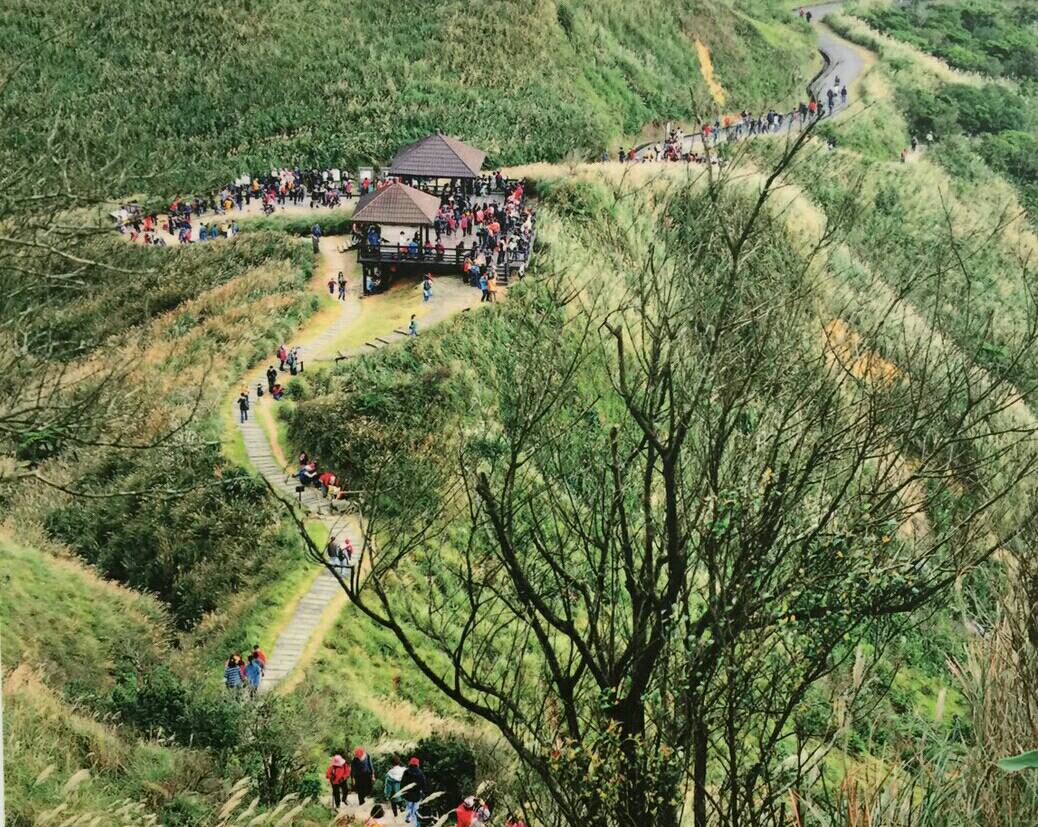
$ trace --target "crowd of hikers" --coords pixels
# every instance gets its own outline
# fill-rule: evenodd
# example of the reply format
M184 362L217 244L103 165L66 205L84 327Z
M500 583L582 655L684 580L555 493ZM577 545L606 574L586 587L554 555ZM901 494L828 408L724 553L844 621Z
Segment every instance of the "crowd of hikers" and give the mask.
M252 650L244 660L240 652L235 652L230 655L225 666L224 677L225 686L230 690L236 692L246 692L251 698L259 691L265 670L267 657L258 644L254 644Z
M907 163L911 155L918 151L920 144L919 140L914 134L910 140L910 147L903 148L900 153L900 159L902 163ZM927 145L932 145L935 139L932 132L928 132L925 137Z
M440 193L441 205L432 223L432 237L423 237L422 230L400 230L397 238L386 238L380 225L354 226L355 241L369 257L398 261L402 260L460 265L467 282L482 289L484 281L493 281L492 272L516 267L528 260L535 231L536 211L525 204L525 184L520 181L508 181L498 172L493 176L494 185L492 190L499 198L492 198L479 187L472 195L458 182ZM370 275L365 284L365 294L377 292L383 285ZM484 290L483 301L493 301L492 288Z
M802 128L819 118L833 114L837 108L846 105L849 91L837 75L833 84L818 98L812 95L809 101L802 101L793 111L783 114L772 109L758 116L745 110L735 115L717 116L713 122L702 124L698 133L686 133L679 127L669 131L664 141L639 147L619 148L616 159L621 163L664 161L683 161L689 163L723 164L724 160L715 154L706 152L705 148L723 140L729 142L763 135L779 133L784 129ZM697 134L704 151L696 151L692 140ZM601 160L610 161L610 156L605 152Z
M243 211L255 202L261 205L263 214L272 214L278 206L308 204L310 208L339 206L343 198L352 199L356 190L362 195L371 190L373 183L370 174L361 177L357 186L349 175L337 169L323 170L303 170L297 167L293 169L281 169L257 176L243 176L209 195L190 198L177 197L162 211L157 209L147 210L135 203L124 204L115 216L120 231L129 235L131 240L147 244L166 245L160 229L183 244L235 236L240 230L233 214Z
M375 794L377 778L371 757L363 747L356 747L349 762L340 750L333 754L324 774L331 788L331 807L336 811L350 804L349 797L355 794L358 807L363 807L368 799L381 798L386 804L375 801L364 823L365 827L382 827L388 806L395 819L403 811L405 823L418 825L435 823L439 818L434 815L424 815L421 811L422 802L432 795L418 756L410 757L405 766L397 755L389 756L380 795ZM453 811L454 820L449 823L462 827L488 827L491 823L491 806L486 800L475 795L465 797ZM514 814L508 814L502 827L526 827L524 821Z

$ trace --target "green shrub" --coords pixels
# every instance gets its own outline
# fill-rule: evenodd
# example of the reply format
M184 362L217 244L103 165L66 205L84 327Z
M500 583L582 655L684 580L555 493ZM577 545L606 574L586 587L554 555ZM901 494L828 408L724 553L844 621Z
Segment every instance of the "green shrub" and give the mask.
M432 804L431 814L439 815L452 809L466 796L474 793L476 786L476 759L474 750L468 743L453 735L433 735L419 741L414 753L420 760L425 773L430 791L441 791L445 794Z
M1031 3L1006 1L993 3L982 0L951 0L950 2L884 6L872 5L858 12L874 28L934 54L960 70L1028 79L1038 78L1038 36L1034 28L1038 18L1038 9Z
M163 664L156 664L143 669L126 666L120 676L109 701L111 709L124 721L151 735L161 734L174 737L181 744L221 750L229 749L237 745L244 707L239 699L226 692L201 692Z
M113 456L88 471L80 481L82 487L145 492L128 496L83 499L55 507L43 516L48 531L65 542L107 576L156 595L169 605L177 625L186 629L278 562L278 552L269 542L269 527L277 521L264 484L223 460L218 444L179 446L132 456ZM165 491L179 491L177 497L166 496Z
M990 84L980 87L963 84L946 84L935 92L921 87L899 90L899 102L906 115L910 130L917 136L932 132L938 138L955 134L982 135L1023 128L1028 118L1026 102L1022 96L1001 86Z

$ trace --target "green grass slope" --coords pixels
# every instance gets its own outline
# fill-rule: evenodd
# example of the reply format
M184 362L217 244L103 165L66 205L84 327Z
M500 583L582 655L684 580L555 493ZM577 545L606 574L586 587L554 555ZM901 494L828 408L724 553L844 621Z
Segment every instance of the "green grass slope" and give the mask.
M149 4L146 11L130 0L64 2L16 0L0 9L0 75L16 70L2 98L7 126L2 148L14 154L42 152L48 137L47 123L58 123L51 142L74 153L80 171L96 171L113 158L137 176L155 176L139 185L151 193L166 194L170 188L193 189L273 165L383 162L403 144L436 128L471 140L489 150L489 164L558 159L572 151L595 152L651 121L691 116L691 91L705 112L715 112L693 44L698 39L709 48L716 79L726 91L729 109L767 106L799 93L816 59L807 28L779 0L735 0L725 4L655 0L633 4L612 0L444 1L433 7L416 0L273 2L189 6L169 0Z

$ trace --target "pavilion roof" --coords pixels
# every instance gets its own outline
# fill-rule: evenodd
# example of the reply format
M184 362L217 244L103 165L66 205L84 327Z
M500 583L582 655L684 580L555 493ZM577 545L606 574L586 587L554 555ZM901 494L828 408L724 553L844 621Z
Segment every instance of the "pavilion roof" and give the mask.
M392 182L384 187L361 197L351 218L356 222L405 226L417 226L432 225L440 207L440 198L399 182Z
M437 132L398 151L392 161L389 171L391 175L445 178L476 178L480 176L483 162L486 156L485 152L458 139Z

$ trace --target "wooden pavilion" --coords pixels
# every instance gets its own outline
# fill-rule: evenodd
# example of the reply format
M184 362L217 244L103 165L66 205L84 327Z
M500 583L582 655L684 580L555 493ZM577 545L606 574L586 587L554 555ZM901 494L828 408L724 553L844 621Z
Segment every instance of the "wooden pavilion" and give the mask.
M434 193L452 192L459 184L465 192L472 192L476 181L482 176L482 166L486 156L485 152L456 138L438 132L399 150L392 160L388 171L389 175L406 181Z
M400 182L392 182L360 198L352 216L355 230L361 238L357 245L359 261L362 265L364 294L385 289L392 278L404 269L420 266L426 269L431 269L425 247L440 206L440 199L436 196Z

